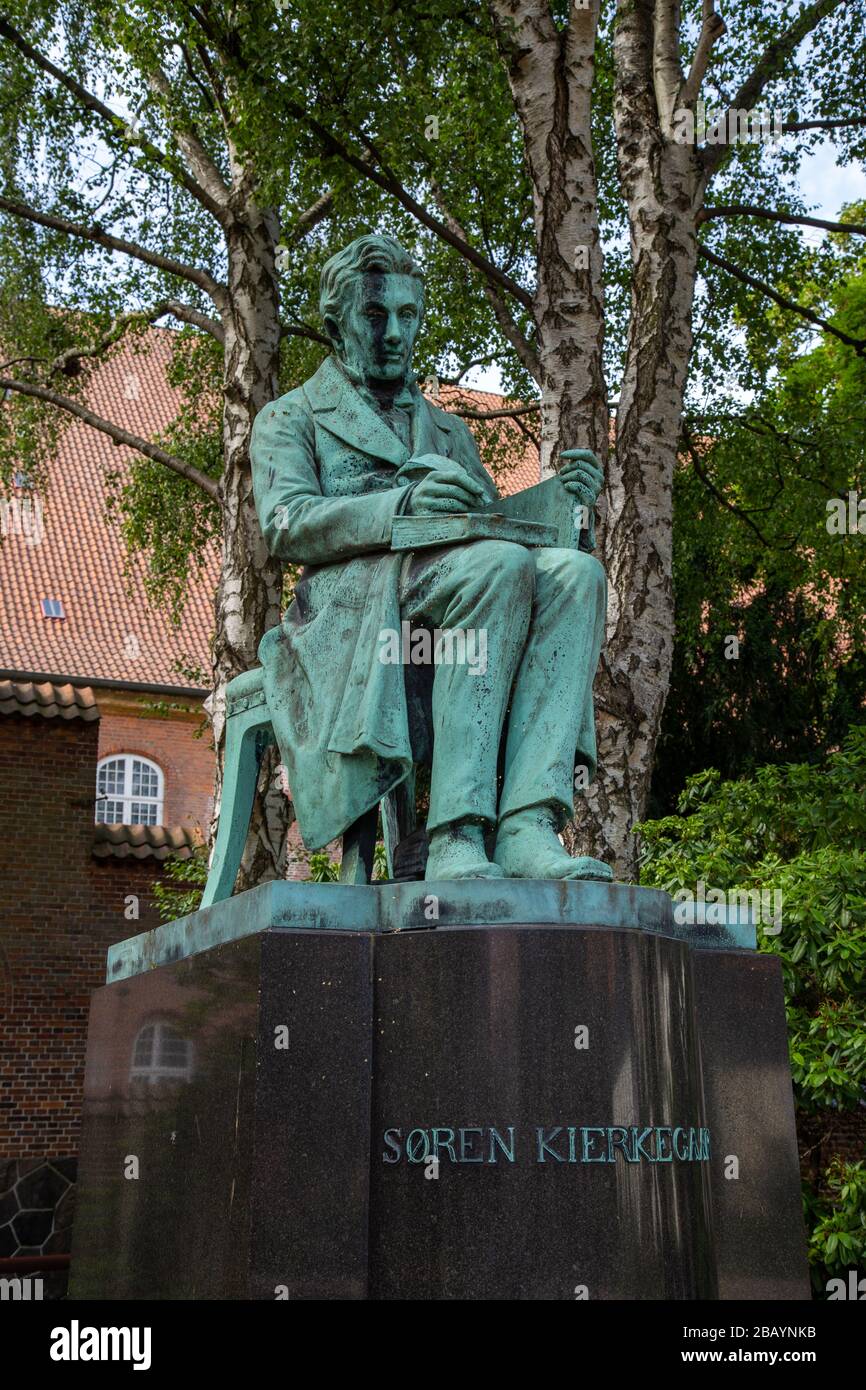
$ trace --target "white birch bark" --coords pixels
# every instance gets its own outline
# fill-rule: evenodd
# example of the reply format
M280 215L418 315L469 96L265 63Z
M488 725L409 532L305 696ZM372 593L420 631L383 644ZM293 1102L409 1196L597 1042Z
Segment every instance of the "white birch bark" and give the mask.
M694 149L674 142L672 121L682 83L677 51L679 16L674 0L628 0L620 5L615 50L617 73L616 120L621 179L629 211L633 275L628 351L617 419L616 452L608 458L609 416L602 361L604 316L596 185L590 138L590 109L597 5L571 9L567 30L556 29L547 5L536 0L490 0L524 137L532 185L539 265L535 307L542 375L542 471L553 472L561 448L591 446L607 465L597 546L609 578L608 639L596 687L600 774L576 817L578 845L615 865L618 877L637 877L636 844L630 828L643 815L671 667L674 630L672 579L672 484L686 371L691 347L691 313L696 273L695 213L700 171ZM586 246L586 271L574 250Z
M598 680L597 726L601 775L589 794L578 823L599 856L615 863L621 876L636 879L638 845L631 828L645 813L656 745L669 684L674 638L674 606L672 576L672 490L686 373L692 345L691 320L697 261L695 213L700 171L694 147L673 141L671 123L682 78L678 68L673 4L630 0L620 5L615 43L616 82L615 115L621 184L627 201L631 238L632 284L628 347L616 419L615 446L608 465L599 532L600 551L609 579L608 633Z
M226 681L256 665L258 645L264 632L279 621L283 567L268 554L255 513L249 453L252 424L258 411L278 395L279 332L277 275L275 266L276 220L249 200L241 223L237 221L227 232L229 254L228 309L225 318L225 348L223 430L224 470L220 488L223 512L222 569L215 601L214 691L211 714L218 757L216 806L221 785ZM266 755L238 882L238 890L285 873L286 831L290 822L290 807L276 777L277 756L273 750Z
M538 357L542 407L541 454L542 477L557 471L559 451L569 447L592 447L604 460L608 446L608 411L602 365L604 322L601 249L597 213L597 188L590 134L590 104L594 69L593 54L598 15L597 0L586 9L573 8L567 28L557 29L546 0L490 0L490 9L516 109L523 128L526 163L532 185L538 271L533 309L538 335Z

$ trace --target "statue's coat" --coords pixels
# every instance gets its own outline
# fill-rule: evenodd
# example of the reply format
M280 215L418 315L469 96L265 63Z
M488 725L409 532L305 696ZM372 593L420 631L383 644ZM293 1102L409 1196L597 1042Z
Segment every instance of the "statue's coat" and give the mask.
M400 630L398 590L403 554L389 552L391 521L405 511L412 479L409 458L432 453L452 459L483 487L487 501L499 496L480 460L474 439L464 422L428 403L415 385L412 454L329 356L310 380L263 409L255 420L251 448L254 494L262 531L270 552L289 562L306 566L284 621L265 635L259 649L269 710L288 778L301 835L308 849L316 849L335 839L409 773L412 763L403 666L380 662L380 633Z

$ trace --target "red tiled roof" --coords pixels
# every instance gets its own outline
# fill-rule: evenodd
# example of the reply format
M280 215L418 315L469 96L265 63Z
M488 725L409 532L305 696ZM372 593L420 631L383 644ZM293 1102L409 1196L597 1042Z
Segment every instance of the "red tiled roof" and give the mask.
M210 669L208 642L213 623L213 597L218 575L218 557L209 555L203 574L192 581L181 627L175 628L164 612L148 603L140 571L144 561L135 560L133 572L126 576L127 554L119 529L106 518L105 474L127 467L131 451L74 418L61 435L57 453L47 466L47 487L40 491L41 529L21 526L19 535L7 525L0 551L0 668L181 687L191 685L174 663ZM178 411L178 392L166 381L171 345L168 329L149 333L147 353L137 353L127 344L101 365L91 381L87 404L96 412L147 438L166 428ZM62 599L65 619L43 618L40 603L46 597ZM16 488L19 500L29 495Z
M74 687L70 684L56 685L48 682L38 683L0 680L0 714L38 715L47 718L60 717L65 720L80 718L86 722L91 722L100 718L100 712L92 690L87 687Z
M98 824L94 828L93 856L97 858L115 857L122 859L129 857L140 859L152 857L162 861L171 856L181 860L189 859L196 848L204 843L202 834L198 828L179 826L170 827L120 824Z
M509 495L541 482L539 450L523 429L537 437L540 417L536 412L523 417L524 429L512 419L477 420L467 417L465 421L477 436L485 464L489 466L485 438L489 441L489 452L495 460L495 466L490 469L500 494ZM424 393L441 408L447 411L467 410L481 413L497 411L521 404L496 393L442 384L437 398Z
M62 434L57 453L46 468L47 482L38 497L42 524L11 525L8 507L0 555L0 670L183 688L191 682L177 667L210 669L209 641L213 625L213 603L220 563L214 549L207 556L202 571L191 577L181 626L174 628L165 612L150 605L141 574L146 561L138 557L130 568L122 535L106 516L106 473L127 469L133 452L79 421L71 420ZM87 401L93 411L149 439L170 425L179 408L179 392L167 382L173 330L151 329L136 345L124 343L93 372ZM495 479L501 492L510 493L540 481L538 451L512 420L485 423L467 420L485 453L483 436L497 430ZM501 395L442 385L436 404L445 409L498 410L508 403ZM61 599L66 616L61 619L43 617L41 599ZM19 516L28 492L16 487Z

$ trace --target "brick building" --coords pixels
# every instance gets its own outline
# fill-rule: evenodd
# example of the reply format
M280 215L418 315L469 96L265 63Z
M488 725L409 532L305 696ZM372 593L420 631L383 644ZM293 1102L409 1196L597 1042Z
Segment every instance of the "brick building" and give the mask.
M0 854L3 860L0 900L0 1258L67 1252L68 1244L90 992L104 980L106 950L111 943L157 923L151 888L168 853L190 854L190 836L156 827L133 828L140 841L121 840L122 859L98 835L94 822L94 788L100 738L99 709L90 690L65 686L54 691L64 714L9 712L18 690L18 703L29 688L0 683L0 787ZM38 693L44 698L52 688L42 685Z
M108 945L157 924L152 888L168 855L189 856L211 821L214 753L204 712L218 557L209 553L191 583L179 627L147 597L139 559L131 559L107 514L106 475L129 468L129 451L79 421L69 423L38 491L20 474L0 504L0 1073L0 1273L15 1272L9 1260L41 1258L46 1271L69 1251L89 996L103 982ZM147 439L166 429L177 413L178 397L166 378L172 345L168 329L149 332L144 353L122 344L91 378L87 399L93 410ZM510 493L539 481L538 451L524 424L501 423L499 489ZM172 1030L156 1018L129 1044L159 1070L160 1051L171 1054ZM494 410L504 402L488 393L462 392L462 404L477 411ZM305 877L303 847L294 835L294 874ZM448 387L439 404L456 404ZM58 1288L64 1275L45 1272Z

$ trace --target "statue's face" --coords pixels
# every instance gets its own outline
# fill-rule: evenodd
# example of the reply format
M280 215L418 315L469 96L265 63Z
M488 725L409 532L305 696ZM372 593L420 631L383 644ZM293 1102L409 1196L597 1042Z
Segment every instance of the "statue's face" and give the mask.
M364 381L373 386L400 385L407 377L421 317L420 288L415 277L400 274L369 272L352 279L338 325L329 325L338 355L363 377Z

